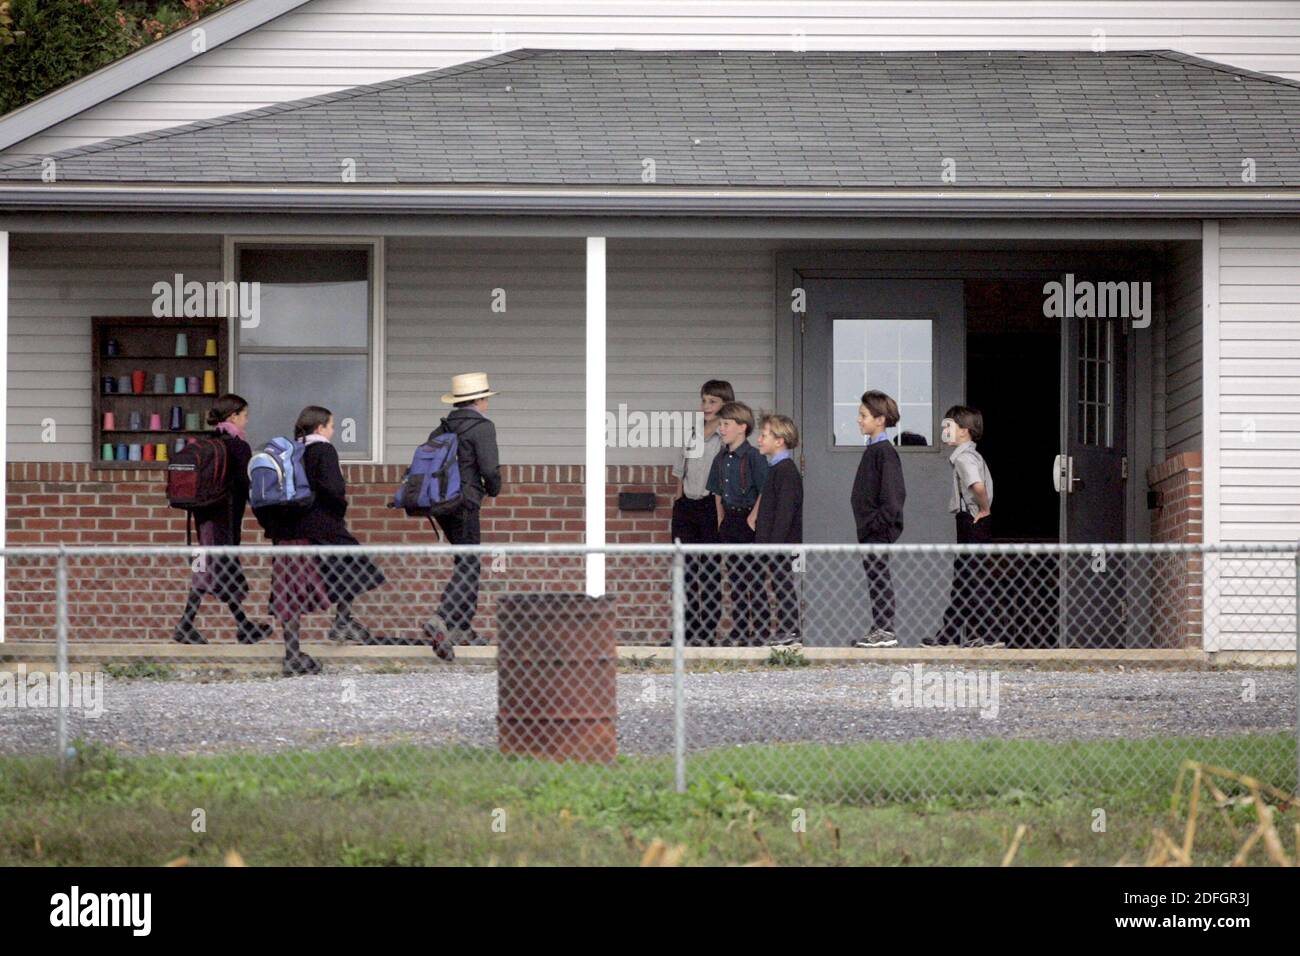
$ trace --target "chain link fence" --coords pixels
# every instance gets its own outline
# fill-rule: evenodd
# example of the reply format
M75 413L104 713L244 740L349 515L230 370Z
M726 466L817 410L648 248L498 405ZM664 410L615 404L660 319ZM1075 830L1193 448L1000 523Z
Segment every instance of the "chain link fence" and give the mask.
M541 786L555 774L620 774L647 786L682 789L722 779L804 799L852 803L1139 786L1193 759L1231 768L1288 791L1297 785L1296 550L1293 546L1007 545L608 546L324 547L301 545L237 548L35 548L4 551L6 644L0 645L0 753L57 756L67 764L98 752L159 760L274 765L282 771L374 774L421 764L485 787ZM585 592L602 571L604 596Z

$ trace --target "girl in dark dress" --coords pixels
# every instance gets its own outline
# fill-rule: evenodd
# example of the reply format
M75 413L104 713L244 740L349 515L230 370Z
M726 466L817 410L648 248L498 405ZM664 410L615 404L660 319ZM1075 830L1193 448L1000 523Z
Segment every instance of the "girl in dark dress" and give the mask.
M320 663L299 650L298 637L301 614L334 605L336 615L330 631L331 640L371 642L370 632L352 616L351 605L357 596L385 584L385 578L379 567L365 555L276 558L273 564L271 612L283 622L286 647L285 674L319 673ZM358 545L343 521L347 509L346 486L336 449L329 443L335 430L331 411L318 406L309 406L302 411L295 426L295 438L306 443L303 459L304 469L314 494L313 506L271 533L275 544Z
M248 464L252 454L244 433L249 415L247 402L237 394L226 394L217 399L207 416L208 424L214 426L214 436L225 444L230 487L226 500L193 512L200 546L240 545L243 518L249 495ZM247 618L242 607L248 593L248 586L239 558L233 555L210 556L205 554L196 562L185 609L173 635L173 640L186 644L206 644L206 640L193 623L204 594L212 594L227 605L237 625L236 640L249 645L262 640L272 633L274 626L255 622Z

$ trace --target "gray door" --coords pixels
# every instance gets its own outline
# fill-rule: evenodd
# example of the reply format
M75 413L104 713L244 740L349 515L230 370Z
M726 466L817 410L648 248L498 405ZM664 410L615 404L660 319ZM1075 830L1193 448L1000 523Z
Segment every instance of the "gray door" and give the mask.
M937 427L946 408L961 401L964 389L964 321L963 288L961 280L803 278L807 304L795 362L804 472L804 541L853 543L856 539L849 495L864 446L855 421L860 397L869 387L883 390L898 400L903 419L891 435L900 452L907 492L902 542L952 542L956 536L947 504L952 475ZM811 645L848 645L864 636L872 624L871 603L860 561L844 556L809 556L804 573L804 641ZM898 611L895 622L900 644L909 647L936 630L947 598L950 570L949 561L901 556L891 563Z

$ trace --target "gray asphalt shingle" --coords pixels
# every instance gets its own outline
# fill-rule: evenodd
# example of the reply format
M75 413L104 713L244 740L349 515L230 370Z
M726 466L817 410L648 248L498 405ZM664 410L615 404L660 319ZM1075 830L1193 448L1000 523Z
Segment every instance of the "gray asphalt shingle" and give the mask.
M55 155L58 182L342 184L344 161L354 161L356 183L428 185L475 184L641 186L644 160L655 160L655 183L666 186L1032 188L1300 187L1300 84L1166 51L1096 53L1067 51L771 52L521 50L441 70L154 132L110 140ZM41 159L0 162L0 181L40 181ZM1256 183L1242 184L1243 159L1255 161ZM943 180L945 158L956 162L956 184Z

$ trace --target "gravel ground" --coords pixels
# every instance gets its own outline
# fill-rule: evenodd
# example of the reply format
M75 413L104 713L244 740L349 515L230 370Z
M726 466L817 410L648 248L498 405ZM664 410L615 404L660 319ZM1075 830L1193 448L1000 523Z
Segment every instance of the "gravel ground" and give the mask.
M1180 735L1207 736L1294 731L1297 686L1290 672L969 670L924 666L923 675L984 674L987 682L976 706L944 710L941 699L913 696L913 672L895 665L870 664L763 671L691 672L686 675L688 743L692 749L756 742L843 742L937 738L1107 739ZM358 743L495 744L496 674L492 670L448 668L429 672L393 675L358 672L291 679L255 678L213 682L104 679L102 715L95 719L70 710L69 734L131 752L195 753L240 750L270 751ZM672 745L672 675L632 673L618 676L620 752L665 753ZM0 707L0 753L51 753L55 743L56 714L50 709ZM1242 701L1246 680L1254 681L1254 701Z

